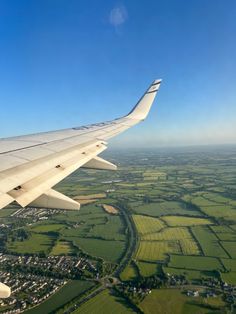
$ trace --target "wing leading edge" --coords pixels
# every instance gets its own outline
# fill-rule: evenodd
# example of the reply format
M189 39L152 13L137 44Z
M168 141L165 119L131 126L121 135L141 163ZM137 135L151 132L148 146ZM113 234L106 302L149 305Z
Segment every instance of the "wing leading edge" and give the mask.
M107 140L115 136L145 119L148 114L161 83L161 80L155 80L150 86L129 114L125 116L111 121L57 131L48 132L30 135L0 139L0 209L15 201L23 207L27 206L70 209L80 209L79 203L58 192L53 190L52 187L76 170L81 167L97 169L104 169L115 170L116 166L108 162L97 156L107 148Z

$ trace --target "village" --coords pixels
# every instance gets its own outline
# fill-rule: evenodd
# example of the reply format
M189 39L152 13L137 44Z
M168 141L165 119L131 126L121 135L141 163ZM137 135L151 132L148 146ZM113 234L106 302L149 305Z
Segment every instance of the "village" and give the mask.
M9 272L0 271L0 276L3 283L11 287L12 294L10 298L0 300L0 308L7 309L1 313L18 313L22 312L27 308L39 304L45 300L51 295L53 294L68 281L64 280L42 276L38 276L33 274L28 274ZM26 296L22 297L22 295L23 294ZM21 295L20 297L17 296Z
M1 313L19 313L30 307L34 306L43 302L53 294L60 288L67 283L69 279L81 278L84 270L87 270L94 273L94 276L97 276L97 270L94 264L89 260L81 257L59 256L49 256L45 258L41 258L37 256L20 256L0 253L0 266L1 264L0 274L1 282L11 287L11 297L0 301L0 309L7 309Z
M24 219L30 218L30 222L29 225L38 221L46 220L52 215L58 214L63 212L62 210L56 209L50 209L40 208L40 209L31 207L33 208L21 208L14 212L11 216L12 217Z

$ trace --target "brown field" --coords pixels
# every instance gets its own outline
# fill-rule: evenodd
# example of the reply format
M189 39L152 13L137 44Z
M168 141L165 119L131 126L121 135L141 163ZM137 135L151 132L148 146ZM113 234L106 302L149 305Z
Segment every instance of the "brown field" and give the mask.
M110 214L117 214L118 212L118 210L114 207L110 205L104 204L102 204L103 209Z
M95 194L83 195L79 195L73 198L76 200L79 200L81 203L81 200L92 200L101 199L106 197L106 194L104 193L99 193Z
M84 205L96 202L96 199L89 199L91 200L81 199L75 198L76 202L77 201L82 205Z

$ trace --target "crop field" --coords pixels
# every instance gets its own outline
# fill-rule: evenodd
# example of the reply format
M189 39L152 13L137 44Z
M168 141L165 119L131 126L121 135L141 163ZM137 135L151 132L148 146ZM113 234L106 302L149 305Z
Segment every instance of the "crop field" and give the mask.
M106 194L104 193L98 193L96 194L80 195L76 196L75 199L80 200L86 200L97 199L101 199L106 197Z
M178 242L182 250L183 254L188 255L192 255L199 254L199 249L197 244L188 229L184 227L173 227L171 228L166 228L157 233L148 234L141 237L141 239L145 240L154 241L173 241Z
M219 240L218 239L211 230L206 226L197 226L192 228L192 231L200 245L203 251L205 256L215 256L225 258L229 257L227 253L222 247Z
M178 216L167 216L162 218L167 224L167 225L172 227L177 226L187 226L204 225L208 225L212 223L209 219L203 218L192 217Z
M76 310L72 313L75 314L102 314L107 313L122 314L135 313L132 309L125 305L124 299L122 299L119 297L112 295L108 290L104 290L93 298L81 306Z
M141 241L136 254L136 258L139 260L148 261L159 261L164 260L167 258L167 254L170 253L181 253L181 249L179 245L179 244L174 241L164 241L166 242L158 241Z
M143 240L154 240L161 241L176 240L187 239L191 239L192 237L188 229L184 227L174 227L170 228L165 228L163 229L159 232L147 234L143 236L142 237Z
M97 200L98 199L79 199L75 198L73 199L80 203L80 205L84 205L91 204L95 203Z
M118 212L118 211L115 207L110 205L102 204L103 209L108 213L113 214L117 214Z
M200 254L199 249L194 239L190 238L185 238L187 239L183 239L179 240L179 241L181 248L183 254L186 255L196 255Z
M170 260L169 264L168 262L168 267L180 268L184 269L201 270L212 271L217 270L221 270L224 268L223 267L217 258L212 257L194 256L171 255Z
M196 242L187 228L179 227L175 227L171 228L166 228L159 232L146 235L142 237L143 240L156 241L178 241L179 244L184 255L193 254L191 255L199 254L199 251L198 246Z
M75 252L76 251L75 247L70 243L72 242L61 241L57 241L53 247L50 253L50 255L67 255Z
M133 219L137 229L139 233L140 234L142 235L150 233L154 233L159 231L165 226L163 222L157 218L155 218L139 215L133 215Z

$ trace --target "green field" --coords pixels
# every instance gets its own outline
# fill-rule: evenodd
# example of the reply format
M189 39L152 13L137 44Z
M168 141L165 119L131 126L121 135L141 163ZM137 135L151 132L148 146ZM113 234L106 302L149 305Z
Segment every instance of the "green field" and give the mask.
M108 216L104 224L98 224L98 223L91 228L87 236L92 237L98 238L102 238L106 240L125 240L125 234L124 225L119 216Z
M68 240L72 241L72 243L80 248L85 252L92 256L99 257L103 258L104 260L112 262L117 263L120 259L125 250L126 245L124 241L110 241L98 239L90 238L78 238L74 237L76 238L68 238Z
M231 258L236 258L236 242L228 241L221 241L221 243L224 248L228 253Z
M187 314L191 313L196 314L222 313L226 313L221 311L222 307L225 305L221 298L214 298L205 299L201 298L196 301L193 297L188 297L181 292L181 290L175 289L164 289L160 290L154 290L141 302L140 307L145 314L180 314ZM212 304L214 304L215 310L212 308Z
M196 270L189 269L183 268L185 269L178 268L174 268L165 266L164 268L163 266L163 271L164 271L166 275L181 275L185 276L185 278L191 282L191 281L195 281L200 279L203 278L215 278L216 274L215 275L214 271Z
M72 313L75 314L106 314L111 313L118 314L135 313L125 302L121 297L118 297L111 294L108 290L104 290L104 291L100 293L81 306L76 310Z
M236 206L236 201L222 195L215 193L211 193L207 192L209 193L204 193L203 197L218 204L220 203L224 204L233 205L231 206Z
M8 208L4 208L0 210L0 218L8 217L10 215L17 211L18 208L10 207Z
M165 226L163 222L157 218L155 218L139 215L133 215L133 219L139 234L143 235L145 234L158 232L159 231Z
M209 207L213 207L218 205L216 203L211 201L207 199L202 196L197 196L192 198L191 197L191 202L196 205L200 207L200 208Z
M167 225L172 227L177 226L188 226L203 225L207 225L211 224L211 221L209 219L203 218L192 217L178 216L167 216L162 218L167 224Z
M231 271L236 272L236 259L221 259L222 262L225 267L228 271Z
M142 238L143 240L147 240L168 241L178 241L181 247L183 254L188 255L194 254L199 254L199 250L197 244L193 238L191 234L187 228L181 227L174 227L172 228L166 228L157 233L148 234L143 236Z
M201 207L202 211L207 215L212 216L218 218L224 217L233 221L236 221L236 211L234 207L230 205L218 205L216 206L207 206Z
M61 241L57 241L53 247L50 253L50 255L67 255L76 252L76 250L74 246L73 246L71 242Z
M57 310L61 307L62 307L76 297L82 294L89 289L95 285L91 282L75 280L71 281L70 281L57 292L53 295L47 300L40 305L25 312L28 314L34 314L51 313Z
M134 211L138 214L143 214L155 217L157 217L165 215L174 215L176 214L181 215L185 215L198 216L202 214L198 211L194 209L189 205L187 203L172 201L167 201L165 202L160 202L145 204L140 205L142 206L133 207Z
M120 279L123 281L132 280L137 277L137 272L135 266L131 263L128 265L127 265L120 275Z
M192 231L194 235L199 243L204 253L204 255L209 256L213 256L225 258L229 257L227 253L222 247L218 239L212 231L206 226L195 226L197 227L192 227Z
M19 241L9 242L7 247L10 252L13 252L21 254L30 253L30 254L37 253L44 253L49 254L50 251L56 239L55 237L44 234L32 233L29 238L23 241Z
M212 257L194 256L171 255L169 264L167 265L170 267L185 269L202 270L208 271L221 270L223 269L223 267L217 258Z
M219 239L219 240L224 241L235 241L236 243L236 233L234 232L231 232L227 233L218 233L217 236Z
M61 236L66 238L67 237L86 237L88 233L89 233L92 228L92 226L91 225L83 224L79 224L77 227L77 224L74 228L73 226L69 228L64 229L60 231Z
M124 223L120 215L112 216L104 211L101 206L91 205L84 205L78 213L69 212L66 214L53 216L53 219L58 222L67 221L67 227L60 230L60 237L62 241L69 242L91 256L100 257L107 261L117 263L124 253L126 245L126 234ZM53 250L51 254L57 254Z
M220 236L223 233L228 233L232 232L232 230L229 226L221 225L213 225L209 227L218 235L216 236Z
M137 265L141 276L146 277L148 277L157 274L159 271L160 267L157 263L143 262L139 261L138 263L137 261Z
M181 249L179 245L174 241L164 241L166 242L158 241L141 241L138 248L136 255L136 259L140 260L149 261L159 261L164 260L167 258L167 254L172 253L181 253Z
M229 284L236 285L236 272L232 272L228 273L222 273L221 276L222 280L227 283Z
M218 194L213 194L216 196L214 200L209 198L204 197L204 193L203 196L199 196L193 197L191 198L191 202L196 205L200 207L203 212L207 215L215 217L230 217L235 220L236 216L235 203L230 199L223 203L221 202L222 198L223 197Z
M39 224L34 226L30 228L29 229L35 232L40 233L44 233L57 231L61 230L61 229L66 227L67 226L63 224L59 224L55 223L53 224Z

